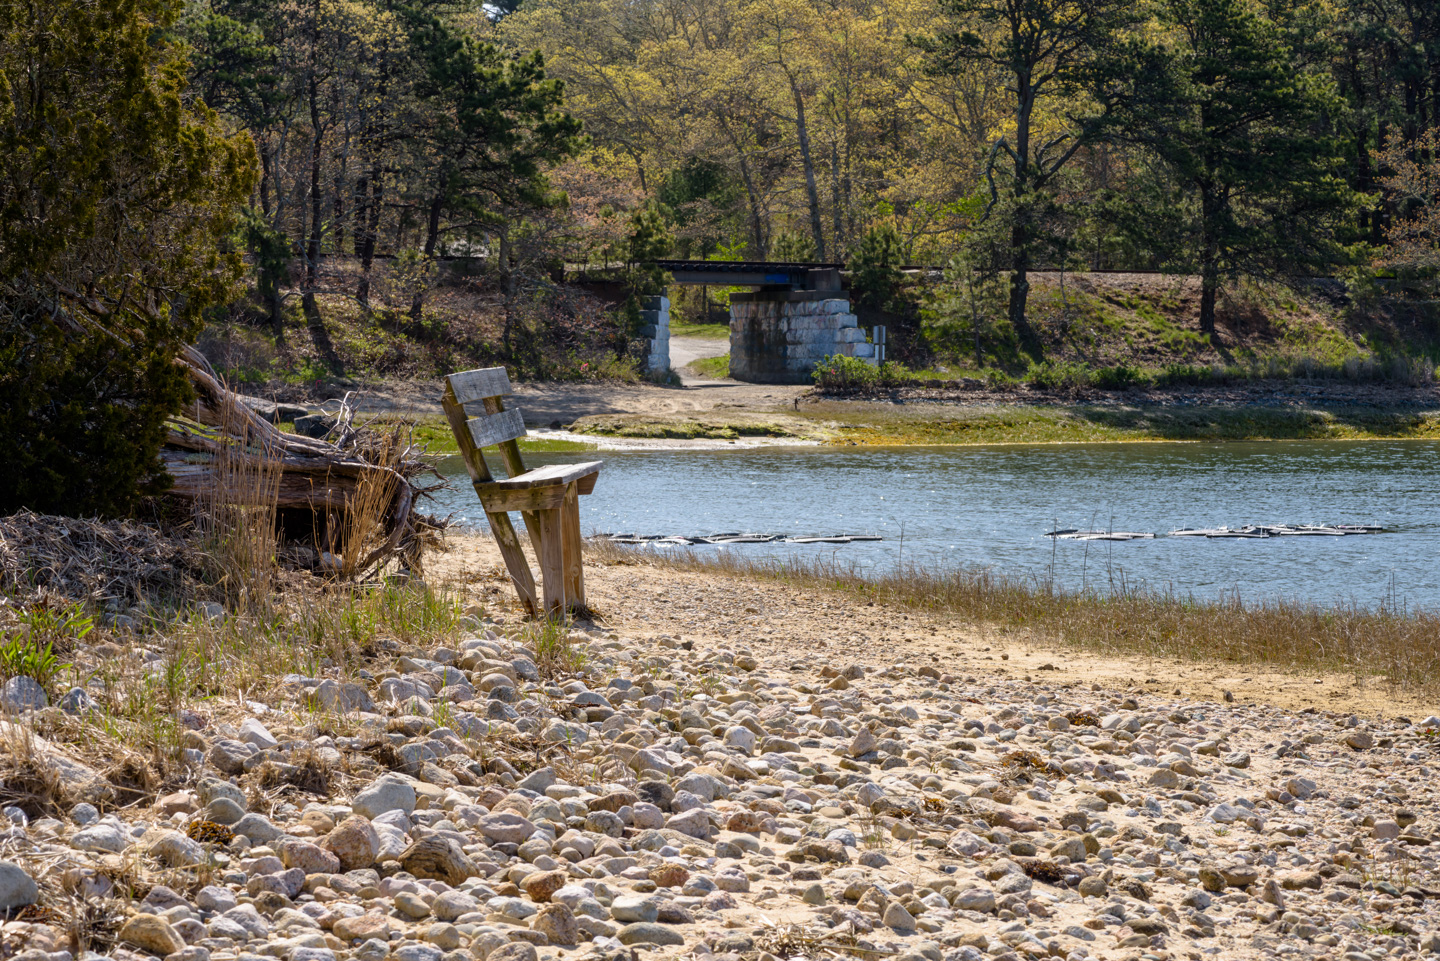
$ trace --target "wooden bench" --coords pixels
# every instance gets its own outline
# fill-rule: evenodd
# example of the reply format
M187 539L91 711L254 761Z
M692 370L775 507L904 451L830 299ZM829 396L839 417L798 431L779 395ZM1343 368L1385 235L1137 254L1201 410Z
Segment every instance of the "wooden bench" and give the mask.
M534 579L508 512L520 510L541 569L543 589L543 610L547 616L586 614L578 507L578 496L592 493L602 462L592 462L549 466L526 471L515 439L527 434L519 410L505 409L500 398L513 393L504 367L457 372L446 377L442 404L475 489L522 604L532 618L539 613ZM492 476L481 449L497 446L509 477L497 480Z

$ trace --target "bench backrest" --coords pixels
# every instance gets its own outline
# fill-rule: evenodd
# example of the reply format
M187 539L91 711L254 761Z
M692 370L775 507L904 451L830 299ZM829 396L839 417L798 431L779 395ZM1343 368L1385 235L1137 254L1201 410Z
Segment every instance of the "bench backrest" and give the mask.
M485 447L498 446L510 477L525 472L516 440L527 434L520 411L504 409L501 398L513 393L505 367L496 367L459 372L447 375L442 403L472 480L487 481L492 477L481 451ZM484 411L472 417L468 413L477 407Z

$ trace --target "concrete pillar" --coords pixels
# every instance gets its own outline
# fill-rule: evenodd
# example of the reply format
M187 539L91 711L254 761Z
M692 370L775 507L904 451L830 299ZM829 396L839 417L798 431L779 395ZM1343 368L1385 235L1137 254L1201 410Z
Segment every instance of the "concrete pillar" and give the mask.
M833 355L853 356L874 364L874 350L850 309L849 299L838 289L795 291L761 291L731 295L731 333L730 374L733 379L756 383L809 384L814 368L822 358Z
M642 304L640 337L648 342L648 350L643 372L661 375L670 369L669 346L670 300L664 296L653 296L645 299Z

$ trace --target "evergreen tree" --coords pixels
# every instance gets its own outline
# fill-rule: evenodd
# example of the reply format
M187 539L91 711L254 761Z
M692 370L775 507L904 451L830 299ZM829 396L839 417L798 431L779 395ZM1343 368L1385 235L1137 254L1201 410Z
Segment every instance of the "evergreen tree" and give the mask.
M229 296L241 264L223 248L239 206L253 185L254 152L248 136L225 136L211 111L188 94L180 51L166 39L170 7L158 0L41 0L35 3L0 2L0 368L0 447L0 513L23 508L79 515L124 512L157 476L165 423L189 394L184 374L175 361L178 350L196 335L203 311Z
M573 155L580 147L580 123L562 111L563 84L545 76L543 60L537 52L516 60L496 46L463 34L435 15L411 10L412 45L424 55L425 71L416 89L420 99L420 133L428 159L423 254L428 261L435 258L447 215L460 215L464 220L447 228L476 234L498 225L504 210L527 207L549 207L564 200L550 189L545 169ZM412 320L419 322L424 295L417 294L411 305Z
M927 69L933 74L954 77L959 83L976 72L995 71L1005 76L1012 110L1008 131L992 144L985 170L994 208L1002 199L1009 216L1009 320L1028 350L1038 351L1038 337L1027 319L1028 279L1040 233L1037 217L1046 202L1044 194L1076 153L1100 132L1103 115L1085 96L1095 79L1095 64L1113 44L1120 31L1135 20L1134 5L1126 0L940 0L941 9L951 23L948 30L913 40L927 55ZM1058 134L1042 131L1046 101L1062 97L1067 122Z
M1216 301L1223 277L1320 269L1343 258L1338 231L1358 199L1341 180L1343 149L1326 120L1343 109L1328 75L1302 52L1301 24L1270 14L1247 0L1166 0L1162 10L1167 40L1133 46L1117 97L1112 129L1117 138L1150 150L1167 165L1175 181L1193 198L1197 221L1191 235L1191 256L1201 276L1200 329L1214 333Z

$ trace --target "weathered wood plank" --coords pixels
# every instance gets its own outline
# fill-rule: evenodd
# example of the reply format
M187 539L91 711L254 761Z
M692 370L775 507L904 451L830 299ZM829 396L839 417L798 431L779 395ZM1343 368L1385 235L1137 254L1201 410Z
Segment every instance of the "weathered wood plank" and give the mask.
M467 424L467 416L462 405L458 400L448 380L442 398L442 407L456 439L461 455L472 481L476 483L488 482L493 479L481 452L475 444Z
M533 511L560 507L564 500L565 486L559 484L546 487L524 488L508 488L500 484L483 485L477 484L476 491L486 511Z
M578 464L563 464L549 465L522 473L493 483L498 488L517 489L556 486L563 486L599 472L603 462L587 462Z
M502 367L470 370L451 374L447 377L447 383L459 403L463 405L489 397L508 395L513 393L506 369Z
M467 424L468 430L477 449L504 443L526 435L526 429L518 409L469 419Z
M535 583L518 536L507 513L502 509L491 512L482 495L480 499L508 572L527 616L536 617L538 608ZM451 385L448 381L441 403L468 471L479 495L479 486L493 479L482 454L476 445L469 429L463 405L458 400Z
M563 535L560 509L553 508L535 512L540 530L539 560L542 576L543 605L547 616L562 615L567 608L563 555Z
M498 445L508 475L512 477L526 473L516 441L512 440ZM527 511L522 514L536 557L541 556L542 536L537 514L533 511ZM498 396L483 398L483 407L490 415L506 412L503 403Z
M573 482L566 485L563 504L560 509L562 528L562 549L567 605L570 610L582 609L585 605L583 578L583 562L580 523L578 511L579 485Z
M527 616L534 617L538 611L535 584L520 542L507 513L501 512L492 513L487 511L486 515L510 576Z

